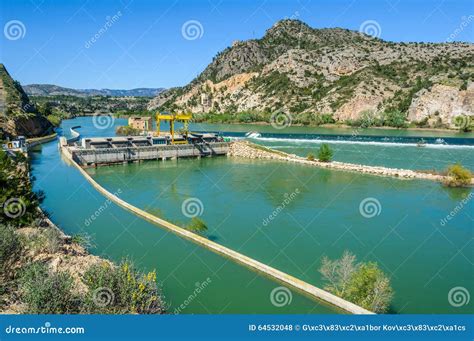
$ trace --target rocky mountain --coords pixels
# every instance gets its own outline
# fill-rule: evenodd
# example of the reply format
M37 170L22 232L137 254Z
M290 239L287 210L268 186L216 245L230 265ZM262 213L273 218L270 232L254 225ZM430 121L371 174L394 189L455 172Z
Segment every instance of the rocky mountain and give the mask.
M116 89L77 89L67 88L55 85L47 84L32 84L23 86L26 93L31 96L55 96L59 95L83 97L92 96L101 96L124 97L154 97L166 89L163 88L137 88L128 90Z
M53 126L45 117L40 114L36 108L30 101L28 96L24 91L19 82L13 80L3 64L0 64L0 138L9 137L14 137L20 135L28 137L34 137L46 135L53 132Z
M199 76L186 86L167 90L155 97L148 105L148 109L192 111L198 117L211 114L215 117L219 116L269 120L277 113L282 113L293 122L304 124L340 122L352 124L405 126L409 123L424 127L453 127L453 118L459 116L474 115L474 45L466 43L397 43L386 41L357 32L339 28L314 29L299 20L281 20L269 29L261 39L234 42L232 46L217 54L213 60Z

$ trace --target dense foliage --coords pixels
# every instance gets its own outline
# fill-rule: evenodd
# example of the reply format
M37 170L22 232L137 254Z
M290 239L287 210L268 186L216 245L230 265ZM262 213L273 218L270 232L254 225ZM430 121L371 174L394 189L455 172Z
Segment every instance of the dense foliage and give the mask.
M345 251L340 259L331 260L326 257L323 258L321 263L320 272L327 283L325 289L339 296L364 308L377 313L384 313L388 311L393 294L389 279L378 266L377 264L372 262L364 263L357 263L355 255L347 251Z

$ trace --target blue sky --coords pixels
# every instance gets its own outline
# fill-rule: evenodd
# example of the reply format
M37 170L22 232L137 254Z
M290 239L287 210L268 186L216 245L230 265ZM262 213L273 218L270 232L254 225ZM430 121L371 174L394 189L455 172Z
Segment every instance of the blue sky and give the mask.
M209 0L197 1L185 0L163 1L141 0L100 1L71 0L65 1L43 0L1 0L0 20L3 31L0 44L0 61L5 64L12 76L23 84L40 83L50 83L73 88L105 88L168 87L184 85L200 73L216 54L234 41L262 37L267 29L281 18L297 18L316 28L331 27L340 27L357 30L368 20L375 20L380 28L380 37L386 40L443 42L458 29L455 40L473 42L474 32L474 2L465 0L347 0L320 1L297 0L291 1ZM182 33L183 26L187 21L190 29L188 39ZM194 37L192 27L197 28L198 35ZM95 36L95 42L90 41Z

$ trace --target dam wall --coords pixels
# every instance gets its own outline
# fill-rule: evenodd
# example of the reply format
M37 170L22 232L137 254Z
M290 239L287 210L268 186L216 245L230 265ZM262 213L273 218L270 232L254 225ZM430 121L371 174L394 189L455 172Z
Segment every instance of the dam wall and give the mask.
M164 145L133 147L123 147L88 149L76 147L67 147L72 155L73 160L83 167L92 167L117 163L137 162L144 160L162 160L186 157L196 157L220 155L226 155L229 149L230 143L226 142L210 142L212 143L200 144Z

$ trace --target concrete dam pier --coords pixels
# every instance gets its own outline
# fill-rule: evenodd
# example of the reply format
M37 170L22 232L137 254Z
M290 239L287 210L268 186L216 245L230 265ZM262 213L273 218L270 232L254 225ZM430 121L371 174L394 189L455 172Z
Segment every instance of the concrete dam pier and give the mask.
M77 134L71 139L67 140L63 137L60 142L61 148L66 149L74 161L83 168L105 165L135 162L139 162L145 160L161 160L174 159L186 157L205 157L221 155L226 155L229 149L230 143L221 141L212 134L201 134L190 143L182 144L168 144L166 139L162 137L147 136L114 137L96 138L83 138L79 140Z

